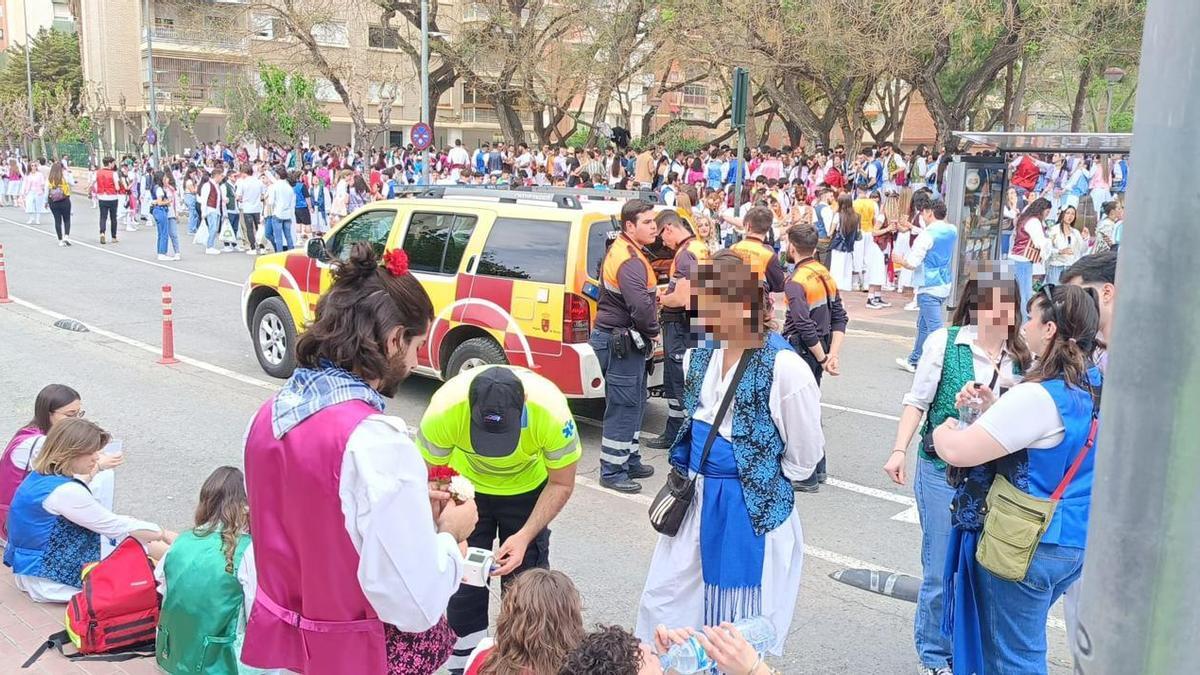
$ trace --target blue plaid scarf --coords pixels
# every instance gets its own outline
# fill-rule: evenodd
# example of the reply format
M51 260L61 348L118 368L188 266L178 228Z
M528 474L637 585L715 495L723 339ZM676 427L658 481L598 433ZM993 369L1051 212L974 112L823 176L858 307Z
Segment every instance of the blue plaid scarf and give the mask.
M323 360L318 369L298 368L277 395L272 407L272 429L275 437L280 438L307 418L327 407L353 400L360 400L383 412L385 405L383 397L358 376Z

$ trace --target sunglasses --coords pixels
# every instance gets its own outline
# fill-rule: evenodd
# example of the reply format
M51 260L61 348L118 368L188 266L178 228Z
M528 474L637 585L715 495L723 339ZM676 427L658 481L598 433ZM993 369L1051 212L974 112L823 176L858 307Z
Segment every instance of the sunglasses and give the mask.
M1057 285L1055 284L1044 284L1040 289L1039 294L1043 299L1046 306L1050 309L1051 321L1057 325L1059 322L1057 308L1053 296L1053 292Z

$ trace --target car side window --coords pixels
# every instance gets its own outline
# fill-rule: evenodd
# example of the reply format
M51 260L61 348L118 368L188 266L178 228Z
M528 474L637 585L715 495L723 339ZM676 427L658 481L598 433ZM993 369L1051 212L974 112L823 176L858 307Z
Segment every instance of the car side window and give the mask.
M593 278L600 279L600 269L603 260L611 243L619 233L614 219L609 219L597 220L590 224L588 232L587 249L587 264L586 273Z
M550 283L564 283L566 274L565 262L570 230L570 222L511 218L497 218L490 231L477 268L477 274Z
M444 213L414 212L410 218L402 248L408 253L410 266L413 271L446 274L457 274L465 250L478 220L474 215Z
M330 242L328 249L332 259L347 260L353 243L364 241L371 244L377 255L382 256L397 213L392 210L373 210L359 214L339 229Z

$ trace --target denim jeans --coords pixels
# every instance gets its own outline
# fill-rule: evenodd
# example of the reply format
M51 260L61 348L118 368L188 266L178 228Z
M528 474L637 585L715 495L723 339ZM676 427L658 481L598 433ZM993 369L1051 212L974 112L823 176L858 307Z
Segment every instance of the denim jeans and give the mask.
M976 593L980 612L980 623L984 661L989 665L988 675L1042 675L1047 673L1046 621L1051 607L1081 574L1084 560L1084 549L1042 543L1037 547L1024 582L1011 582L1000 579L977 565Z
M200 213L197 196L189 193L185 193L184 198L184 202L188 216L188 234L195 234L200 224Z
M167 231L169 240L176 254L180 254L181 252L180 243L178 233L178 218L174 217L168 217L168 227Z
M1013 260L1013 269L1020 293L1019 306L1022 324L1028 319L1028 314L1026 310L1027 303L1032 296L1032 275L1033 263L1026 261Z
M926 293L918 293L915 298L918 306L917 333L912 353L908 356L908 362L914 366L918 363L922 354L925 340L929 335L942 327L943 323L942 308L947 299Z
M270 242L276 252L290 250L293 246L291 230L291 221L282 219L272 216L267 216L265 220L264 229L264 238Z
M1056 265L1046 265L1046 269L1045 284L1057 284L1060 282L1062 274L1066 271L1066 266Z
M601 478L615 481L628 479L628 471L641 466L639 438L646 402L646 380L645 359L641 351L631 350L620 358L615 355L611 346L612 331L596 329L592 332L589 342L595 352L605 379L606 403L602 427L601 452Z
M219 211L212 211L205 216L205 222L208 229L208 235L206 248L211 249L215 248L220 236L221 230L221 220Z
M170 225L168 221L167 210L166 206L153 206L151 209L151 214L155 222L157 238L157 255L166 255L168 248L168 233Z
M933 669L946 667L952 654L952 641L941 632L943 612L943 578L951 524L950 506L954 491L947 483L945 472L937 469L933 461L917 457L913 490L922 531L922 582L919 590L914 625L914 638L916 651L923 666Z

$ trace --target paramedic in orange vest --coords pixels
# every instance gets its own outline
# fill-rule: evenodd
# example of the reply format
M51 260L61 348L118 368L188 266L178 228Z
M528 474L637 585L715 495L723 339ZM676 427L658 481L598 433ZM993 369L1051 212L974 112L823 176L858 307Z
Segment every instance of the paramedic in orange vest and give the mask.
M622 231L607 251L601 268L602 288L590 343L595 352L605 378L606 398L601 447L601 486L623 493L638 493L643 486L635 480L653 475L653 467L643 464L640 456L639 437L646 400L646 360L653 352L653 341L659 334L656 295L656 275L644 250L658 235L652 204L636 199L626 202L621 211Z
M783 335L809 366L819 386L823 372L835 376L840 375L839 355L844 340L848 317L835 281L827 268L814 258L819 236L811 225L797 225L787 232L787 244L790 258L796 261L796 267L784 290L787 306ZM816 492L826 477L826 460L824 454L811 477L792 483L797 491Z
M770 293L783 293L786 275L776 251L765 241L772 227L774 216L770 209L764 206L755 206L748 210L743 219L747 234L745 238L733 245L730 250L736 253L748 263L757 277L766 287Z
M676 211L668 210L659 213L656 218L663 243L675 252L670 268L668 286L659 296L664 354L664 388L668 401L668 417L665 429L661 436L647 441L646 446L655 449L666 449L673 445L685 414L682 402L684 381L683 362L684 352L694 344L690 323L690 276L698 264L710 260L707 245L694 237L693 232Z

